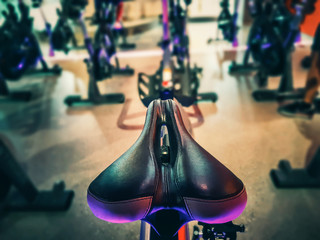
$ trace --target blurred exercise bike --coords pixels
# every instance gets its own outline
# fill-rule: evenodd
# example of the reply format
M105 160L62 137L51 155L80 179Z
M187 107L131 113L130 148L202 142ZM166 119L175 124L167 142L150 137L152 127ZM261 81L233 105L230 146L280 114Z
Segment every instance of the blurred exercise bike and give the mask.
M72 27L69 21L77 22L78 18L78 13L85 8L87 4L87 0L60 0L61 5L61 9L56 10L59 18L55 26L51 35L51 43L54 50L59 51L63 51L67 54L70 50L77 49L82 49L86 46L78 46L78 44ZM73 45L70 48L70 42Z
M115 74L126 75L133 75L135 71L128 66L124 69L120 68L118 59L116 55L116 51L111 27L113 20L116 2L111 0L105 0L100 9L99 25L95 35L93 43L88 34L80 8L78 14L78 20L83 32L86 47L89 54L89 58L85 60L89 75L88 99L82 99L81 96L69 96L65 99L65 103L69 106L77 104L102 104L123 103L125 99L124 95L120 93L101 95L98 87L97 82L110 78ZM116 65L114 67L111 63L111 58L114 57Z
M70 206L72 202L74 194L73 190L65 190L65 184L63 180L55 183L52 190L39 191L16 160L12 151L11 143L8 139L1 135L0 136L0 157L1 161L0 170L0 217L2 212L19 211L66 211Z
M239 0L235 0L234 5L234 12L232 16L229 10L229 0L221 0L220 5L222 9L222 10L218 17L217 22L217 34L216 39L209 38L208 43L209 44L215 41L222 40L220 39L219 38L219 31L221 32L223 36L223 40L227 40L225 41L231 42L234 47L238 46L237 33L238 29L237 22L238 18L238 14Z
M217 94L212 92L208 93L198 93L200 75L203 70L195 65L192 69L190 62L189 49L189 40L186 27L187 17L187 9L183 9L179 0L162 1L163 12L162 16L163 36L162 46L163 56L160 67L154 75L148 75L144 73L139 73L138 80L138 90L140 99L145 106L148 106L150 102L158 98L165 99L171 99L175 98L184 106L189 106L198 101L206 100L214 102L218 99ZM169 24L173 25L170 32ZM189 1L184 4L188 7ZM171 52L171 45L173 50Z
M272 101L276 100L281 101L288 99L294 99L301 98L304 93L304 89L294 89L292 73L292 53L294 49L294 44L299 36L300 32L300 25L305 18L305 16L312 13L309 6L314 0L304 0L295 4L295 13L290 17L287 9L284 4L283 0L275 0L280 8L274 9L271 13L271 21L262 28L260 36L261 36L259 44L256 47L256 56L254 57L255 61L259 63L259 67L257 75L258 84L263 87L267 86L269 76L281 76L281 78L278 89L273 90L265 89L257 90L253 92L253 98L257 101ZM280 16L288 16L285 18ZM288 14L283 14L284 11Z
M53 68L49 68L42 55L38 41L33 33L33 18L30 17L29 12L29 8L22 0L18 0L18 7L19 13L15 12L15 7L10 3L7 4L7 11L3 11L2 13L5 19L0 29L0 96L4 96L6 99L27 101L31 99L31 92L25 91L10 92L5 80L12 81L16 81L20 79L23 74L60 74L62 70L57 64ZM42 68L40 69L35 69L39 61Z
M113 0L114 8L114 15L112 19L111 18L112 22L110 22L111 26L110 27L112 31L114 37L115 43L115 45L121 49L127 50L130 49L134 49L137 45L133 43L128 43L127 38L128 33L127 29L124 28L122 21L123 18L124 2L129 2L134 0L125 0L121 1L117 0ZM95 7L95 13L93 17L91 18L92 20L92 24L99 24L100 18L101 17L100 10L102 6L106 0L96 0L94 1ZM120 37L121 39L121 44L120 41Z

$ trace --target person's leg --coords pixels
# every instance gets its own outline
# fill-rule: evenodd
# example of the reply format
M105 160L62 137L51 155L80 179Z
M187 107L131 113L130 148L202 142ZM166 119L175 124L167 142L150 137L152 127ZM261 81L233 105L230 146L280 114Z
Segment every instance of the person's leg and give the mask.
M290 117L311 118L315 112L315 107L313 103L317 95L320 84L320 55L318 51L317 52L313 52L311 57L312 59L312 64L310 69L308 73L305 89L305 94L303 99L292 103L281 106L278 110L279 113L285 116Z
M311 57L312 59L311 67L308 73L308 76L306 84L306 91L305 95L304 100L305 103L312 104L318 92L318 89L320 85L320 56L319 52L313 52Z
M317 29L315 35L314 41L311 50L312 50L311 59L311 67L308 73L307 79L305 87L305 94L303 99L299 101L296 101L292 103L284 105L278 108L278 112L283 115L289 117L294 117L311 118L316 111L316 107L314 101L318 93L318 89L320 85L320 23Z

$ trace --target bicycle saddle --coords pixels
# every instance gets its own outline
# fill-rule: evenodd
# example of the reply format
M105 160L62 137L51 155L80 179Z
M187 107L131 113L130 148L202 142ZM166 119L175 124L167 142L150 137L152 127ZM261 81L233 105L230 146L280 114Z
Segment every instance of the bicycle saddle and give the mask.
M245 208L247 197L245 188L241 180L199 145L195 141L185 128L178 105L173 100L155 100L149 105L143 131L132 147L128 150L98 176L89 186L87 198L90 207L95 216L103 220L116 223L122 223L142 220L151 224L156 232L161 236L174 236L185 223L195 220L211 224L228 222L238 217ZM160 130L164 125L168 128L169 148L169 157L165 160L161 154Z

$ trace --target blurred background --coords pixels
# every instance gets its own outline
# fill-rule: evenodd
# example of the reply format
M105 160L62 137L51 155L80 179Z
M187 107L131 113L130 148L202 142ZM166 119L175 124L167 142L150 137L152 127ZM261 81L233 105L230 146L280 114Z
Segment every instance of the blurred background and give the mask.
M139 239L140 221L123 224L104 222L93 215L87 204L87 189L92 180L132 146L141 133L145 121L147 96L152 100L160 97L164 86L156 75L163 70L159 62L167 63L164 56L165 46L162 0L137 0L96 7L94 0L0 0L0 35L0 240L30 239ZM189 129L195 141L227 167L244 183L249 197L246 208L234 224L245 226L245 232L236 234L239 240L300 239L319 239L320 195L320 121L317 94L320 83L320 34L315 34L320 20L320 1L303 1L193 0L189 5L181 0L182 15L186 25L175 24L170 14L170 55L176 65L172 69L173 88L168 89L182 106L188 119ZM141 86L142 79L140 73L150 76L145 87ZM193 229L196 221L189 224L190 239L195 239ZM182 97L191 98L192 104L185 104ZM246 52L250 53L249 61L243 60ZM191 70L195 72L196 79L190 79ZM259 10L254 13L252 6Z

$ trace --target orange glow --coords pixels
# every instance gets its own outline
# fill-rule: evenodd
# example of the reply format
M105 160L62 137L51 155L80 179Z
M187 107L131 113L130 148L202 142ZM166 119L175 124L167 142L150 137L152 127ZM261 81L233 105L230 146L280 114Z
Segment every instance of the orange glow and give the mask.
M317 1L316 5L315 3L316 10L311 15L307 15L303 23L302 23L300 28L303 33L308 34L306 35L314 36L315 32L317 27L320 22L320 1ZM294 9L291 8L291 1L286 1L286 4L289 9L292 13L294 13Z
M172 80L172 72L170 68L167 67L163 69L163 80L164 82L168 82Z
M186 240L186 236L187 238L186 233L186 226L184 225L178 232L178 240Z
M320 22L320 1L316 1L318 2L315 4L316 9L313 14L309 15L307 15L304 22L301 26L301 30L302 32L311 36L314 36L315 32L317 27Z
M168 87L169 83L169 81L163 81L162 83L163 87Z

